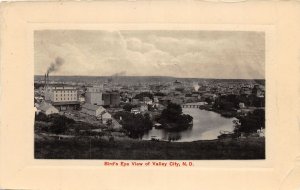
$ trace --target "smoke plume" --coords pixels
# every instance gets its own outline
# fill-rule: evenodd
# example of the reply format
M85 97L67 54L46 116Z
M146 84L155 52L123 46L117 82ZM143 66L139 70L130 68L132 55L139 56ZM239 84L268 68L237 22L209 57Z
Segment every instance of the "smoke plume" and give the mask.
M59 70L60 66L63 65L64 61L61 57L56 57L54 62L51 63L47 70L47 75L50 73L54 72L58 70Z
M198 91L200 87L198 83L196 82L194 82L193 85L195 91L197 92Z
M125 76L126 74L126 72L125 71L121 71L121 72L116 73L112 75L113 77L118 76Z

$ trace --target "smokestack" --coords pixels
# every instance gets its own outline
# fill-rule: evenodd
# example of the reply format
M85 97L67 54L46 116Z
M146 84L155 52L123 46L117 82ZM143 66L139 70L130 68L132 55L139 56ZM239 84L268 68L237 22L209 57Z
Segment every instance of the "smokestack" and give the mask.
M45 76L46 80L46 88L48 85L48 77L46 72Z
M46 88L46 73L44 76L44 88Z

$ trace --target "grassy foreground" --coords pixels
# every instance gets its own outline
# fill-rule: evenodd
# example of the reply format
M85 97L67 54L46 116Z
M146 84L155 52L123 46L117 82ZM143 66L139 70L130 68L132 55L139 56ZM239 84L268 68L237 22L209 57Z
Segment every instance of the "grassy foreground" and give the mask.
M75 138L74 139L52 140L35 140L35 159L103 159L144 160L182 160L221 159L265 159L265 138L252 138L232 140L218 140L206 141L184 142L158 142L134 140L123 140L110 142L106 140L82 138L81 139Z

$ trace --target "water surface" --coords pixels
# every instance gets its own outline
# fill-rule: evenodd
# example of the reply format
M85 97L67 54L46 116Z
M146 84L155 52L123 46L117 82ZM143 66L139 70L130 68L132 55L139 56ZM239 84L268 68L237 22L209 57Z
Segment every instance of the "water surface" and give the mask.
M149 140L153 137L163 140L168 140L170 136L174 137L175 136L180 137L179 142L187 142L199 140L211 140L216 139L220 135L220 131L226 131L233 132L233 121L237 118L226 118L217 113L196 108L183 108L183 113L191 115L193 118L193 127L190 128L184 131L178 132L169 132L162 129L156 129L154 128L144 135L141 139Z

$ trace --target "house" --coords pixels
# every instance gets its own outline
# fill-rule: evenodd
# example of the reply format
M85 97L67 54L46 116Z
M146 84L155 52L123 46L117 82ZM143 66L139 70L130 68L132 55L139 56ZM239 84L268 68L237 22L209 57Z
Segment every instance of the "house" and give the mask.
M143 97L143 101L145 104L152 105L153 101L148 97Z
M258 133L259 137L265 137L265 129L262 128L257 130L257 135Z
M239 102L239 108L245 108L245 104L241 102L240 104Z
M159 104L155 104L154 107L155 109L163 111L161 110L165 109L165 106L162 106L164 105L157 103Z
M85 97L81 95L79 97L79 101L80 103L84 103L85 101Z
M157 96L155 97L154 98L154 103L159 103L159 100Z
M142 113L141 112L139 108L132 108L131 111L131 113L136 114Z
M37 110L37 106L35 106L34 109L36 114L39 114L41 112L38 108Z
M44 102L39 106L36 108L39 110L41 110L39 111L45 114L48 115L59 113L59 110L55 108L55 107L48 103Z
M134 105L140 104L139 103L139 99L137 99L133 98L131 103Z
M155 128L156 129L161 129L162 128L162 124L158 123L156 123L153 125Z
M148 111L148 105L146 104L141 104L140 109L141 113L142 112Z
M259 85L254 85L253 89L252 90L252 94L256 96L257 97L264 97L263 92L260 87Z
M240 91L240 95L249 95L253 92L252 91L249 87L244 86L246 87L241 87Z
M86 103L82 105L81 113L82 112L83 113L97 117L101 116L102 113L106 111L105 108L101 107L103 106L94 105Z
M104 124L108 123L106 122L113 119L112 118L111 114L109 114L109 113L105 111L105 113L104 111L101 115L102 123Z
M204 101L206 98L213 100L214 100L218 97L217 96L216 94L208 93L204 93L204 95L203 93L201 97Z
M255 107L246 107L248 108L245 107L243 108L241 108L237 110L237 114L238 113L245 115L250 114L248 113L253 113L253 112L255 109Z
M178 97L179 98L175 97L171 97L170 100L170 102L177 104L182 104L184 102L182 98Z

